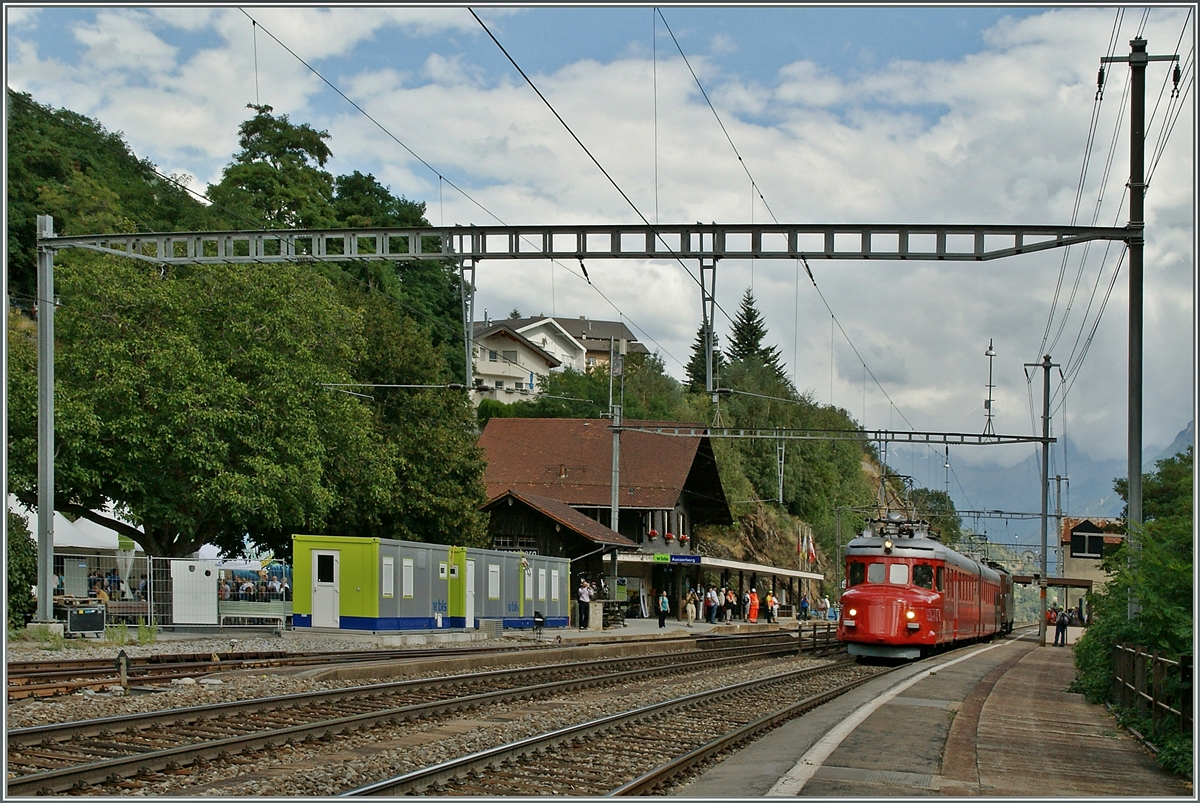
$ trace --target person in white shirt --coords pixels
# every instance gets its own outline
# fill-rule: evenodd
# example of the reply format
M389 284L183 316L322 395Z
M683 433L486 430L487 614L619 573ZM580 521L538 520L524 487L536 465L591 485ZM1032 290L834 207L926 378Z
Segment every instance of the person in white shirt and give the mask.
M587 580L581 579L578 594L578 615L579 629L583 630L589 627L590 602L592 598L592 590Z

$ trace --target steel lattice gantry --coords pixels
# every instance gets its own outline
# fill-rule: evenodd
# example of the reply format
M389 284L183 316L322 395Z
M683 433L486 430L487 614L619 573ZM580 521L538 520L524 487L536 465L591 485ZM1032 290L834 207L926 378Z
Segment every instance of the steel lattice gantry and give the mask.
M1045 439L1040 436L1009 435L877 430L844 430L765 428L687 427L613 426L613 430L641 432L673 437L694 437L791 440L855 440L884 443L899 443L965 445L1005 444L1056 442L1056 438Z
M390 229L281 230L118 234L39 237L37 245L54 249L81 248L160 263L177 264L259 262L444 259L463 260L504 259L847 259L976 261L991 260L1097 240L1127 240L1136 233L1124 227L967 225L793 224L690 224L686 225L484 226Z

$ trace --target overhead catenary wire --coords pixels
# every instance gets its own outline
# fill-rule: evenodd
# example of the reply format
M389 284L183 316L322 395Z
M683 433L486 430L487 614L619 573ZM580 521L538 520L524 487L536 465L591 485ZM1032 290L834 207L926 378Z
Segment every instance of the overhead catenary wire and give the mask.
M438 178L440 182L444 182L490 217L502 225L509 225L480 202L448 178L440 171L414 151L315 68L297 54L269 30L243 9L239 8L241 12L274 41L357 111L365 117L389 138L399 145ZM656 340L633 322L611 299L592 283L592 286L620 317L640 332L664 354L681 366L686 365L671 353ZM575 277L582 279L582 276L556 260L551 260L552 264L562 268Z
M624 200L647 227L655 228L632 200L558 112L523 69L473 9L468 10L512 65L540 99ZM657 236L658 240L685 271L695 284L703 290L703 285L700 280L686 265L665 240ZM732 323L733 318L723 308L719 303L713 303Z

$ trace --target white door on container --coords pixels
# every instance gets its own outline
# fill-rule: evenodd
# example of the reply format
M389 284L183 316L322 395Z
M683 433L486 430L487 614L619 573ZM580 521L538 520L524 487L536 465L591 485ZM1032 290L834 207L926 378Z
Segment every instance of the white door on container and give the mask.
M475 625L474 608L475 604L475 561L466 561L465 627L468 629L474 629Z
M313 579L312 606L312 626L337 628L340 624L339 605L339 566L340 552L335 550L313 550L312 555Z

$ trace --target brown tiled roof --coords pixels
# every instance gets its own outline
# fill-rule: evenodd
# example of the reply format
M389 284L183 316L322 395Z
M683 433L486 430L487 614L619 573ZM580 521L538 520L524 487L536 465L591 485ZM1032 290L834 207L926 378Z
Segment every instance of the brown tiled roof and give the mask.
M638 544L557 500L510 490L488 501L481 509L486 512L498 505L508 497L512 497L586 539L598 544L608 544L633 548L637 548Z
M510 489L554 499L576 507L607 507L611 504L612 432L606 419L546 419L490 418L479 441L488 462L483 481L490 498ZM703 438L669 436L623 431L620 443L620 508L671 509L678 503ZM626 426L699 426L669 422L626 421Z

